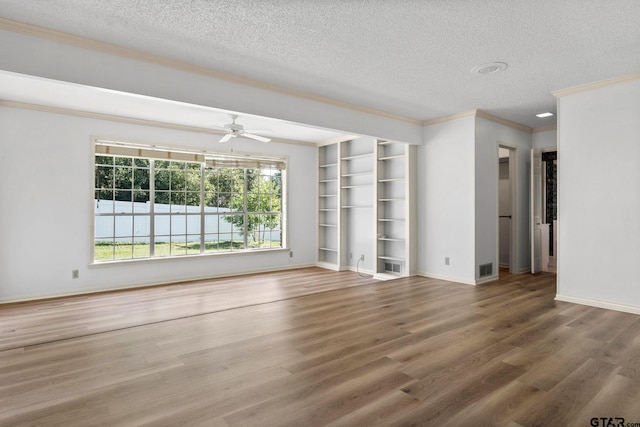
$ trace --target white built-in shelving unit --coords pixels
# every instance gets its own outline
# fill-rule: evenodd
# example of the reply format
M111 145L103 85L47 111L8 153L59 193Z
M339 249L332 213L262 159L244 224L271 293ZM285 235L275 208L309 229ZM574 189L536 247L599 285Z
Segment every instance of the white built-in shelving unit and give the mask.
M415 274L415 263L416 243L410 230L415 230L415 147L402 143L363 138L319 147L319 160L318 265L338 270L345 269L356 269L373 274L380 280ZM365 261L359 263L358 259L366 253Z
M415 232L415 198L415 147L402 143L378 140L376 147L376 162L375 166L376 184L376 203L375 212L376 224L375 228L376 242L375 249L377 277L382 279L400 276L415 275L415 242L413 236Z
M338 269L340 264L340 198L339 185L340 181L339 170L339 147L335 144L319 147L318 185L318 264L327 268Z

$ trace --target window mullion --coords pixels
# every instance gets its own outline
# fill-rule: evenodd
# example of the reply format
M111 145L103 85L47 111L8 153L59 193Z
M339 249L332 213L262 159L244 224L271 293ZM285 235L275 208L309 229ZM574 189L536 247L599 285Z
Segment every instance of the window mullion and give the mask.
M205 252L205 197L205 165L201 163L200 172L200 252L201 254Z
M151 159L150 161L149 194L149 211L150 219L149 217L150 234L149 238L150 246L150 257L154 257L155 253L155 160Z
M244 189L243 208L244 222L243 220L244 229L243 233L244 241L244 250L248 250L248 199L247 195L248 187L248 178L247 170L245 167L244 172Z

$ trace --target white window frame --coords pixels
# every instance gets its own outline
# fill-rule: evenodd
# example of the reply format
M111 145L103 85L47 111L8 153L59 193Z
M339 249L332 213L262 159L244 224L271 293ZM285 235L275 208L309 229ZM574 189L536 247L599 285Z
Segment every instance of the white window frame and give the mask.
M287 170L288 160L286 156L280 157L255 153L237 152L232 153L226 152L222 153L187 147L176 147L162 146L120 139L97 137L92 137L91 164L92 181L91 186L91 227L90 264L94 265L175 259L198 256L223 256L283 251L289 251L288 247ZM95 260L96 229L95 224L96 218L101 215L96 213L96 156L103 154L107 156L138 157L143 159L170 160L201 163L200 174L200 200L199 213L168 215L170 221L179 215L192 216L198 215L200 220L199 235L200 249L198 253L189 253L173 255L154 255L154 224L156 212L154 212L155 176L153 167L149 166L149 212L140 213L132 212L121 215L132 217L132 225L136 216L145 216L149 218L150 225L149 236L149 256L134 258L132 253L132 258L116 258L100 260ZM244 215L243 249L206 252L205 247L206 240L205 217L214 215L205 212L204 199L204 187L205 171L207 167L236 168L244 169L245 182L243 194L244 200L243 210L237 214ZM247 212L248 193L246 183L247 169L256 169L262 166L281 171L281 210L276 212ZM281 246L273 248L249 248L247 240L248 215L280 215L280 232ZM135 234L133 230L131 235L126 237L134 240ZM219 219L222 215L219 211L216 215ZM113 213L114 220L120 215ZM188 239L188 229L184 235ZM218 230L218 236L222 233Z

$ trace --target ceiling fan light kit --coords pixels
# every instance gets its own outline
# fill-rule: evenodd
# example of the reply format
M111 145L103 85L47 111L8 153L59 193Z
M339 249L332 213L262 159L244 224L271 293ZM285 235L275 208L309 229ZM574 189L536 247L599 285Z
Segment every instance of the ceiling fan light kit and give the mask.
M245 130L243 125L236 123L236 119L238 118L238 115L234 114L230 115L232 122L223 126L227 133L219 140L219 143L223 143L229 141L231 138L240 136L256 140L262 142L266 143L272 140L269 138L251 133Z

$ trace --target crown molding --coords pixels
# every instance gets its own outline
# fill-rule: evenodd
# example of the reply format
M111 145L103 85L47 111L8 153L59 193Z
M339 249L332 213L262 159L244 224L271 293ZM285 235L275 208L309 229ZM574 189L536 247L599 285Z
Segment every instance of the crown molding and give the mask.
M640 73L633 73L620 76L613 78L602 80L575 86L564 89L556 90L551 92L552 95L558 98L565 96L586 92L610 86L628 82L636 80L640 80Z
M532 133L533 129L529 127L492 114L486 112L481 110L476 110L476 117L483 118L494 122L500 124L513 128L517 130L526 132L527 133Z
M532 133L533 129L527 126L494 115L478 109L460 113L430 120L424 121L422 126L431 126L437 124L460 119L470 117L483 118L515 129L521 131Z
M0 106L23 109L58 114L109 121L137 125L155 127L183 131L215 135L224 135L225 132L214 129L180 124L128 117L66 108L36 104L6 100L0 99ZM272 143L273 142L316 147L317 143L293 140L282 138L271 138Z
M475 117L477 110L472 110L470 111L464 112L429 120L423 121L422 124L424 126L431 126L437 124L470 117Z
M145 62L156 65L205 76L238 84L285 95L309 100L355 111L405 122L421 126L422 121L388 112L297 90L278 85L244 77L235 74L193 64L145 52L91 39L22 22L0 17L0 30L4 30L74 46Z
M551 126L542 127L533 129L533 133L538 133L552 131L557 131L557 125L549 125Z

